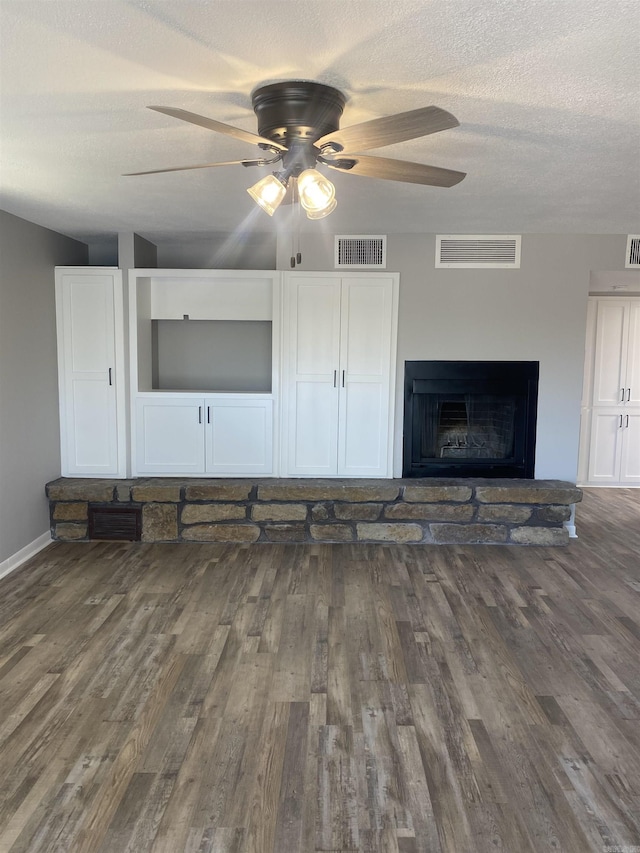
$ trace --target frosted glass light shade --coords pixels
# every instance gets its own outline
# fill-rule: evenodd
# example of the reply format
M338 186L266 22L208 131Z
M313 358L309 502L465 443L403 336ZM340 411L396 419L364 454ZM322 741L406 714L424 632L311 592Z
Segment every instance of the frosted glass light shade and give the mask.
M321 218L331 212L335 207L335 186L316 169L307 169L302 172L297 179L299 199L309 218Z
M285 185L277 178L273 175L268 175L246 190L254 200L268 215L272 216L285 197L286 191Z
M327 216L335 210L337 203L334 197L325 208L321 210L312 211L310 210L306 210L306 215L308 219L315 220L321 219Z

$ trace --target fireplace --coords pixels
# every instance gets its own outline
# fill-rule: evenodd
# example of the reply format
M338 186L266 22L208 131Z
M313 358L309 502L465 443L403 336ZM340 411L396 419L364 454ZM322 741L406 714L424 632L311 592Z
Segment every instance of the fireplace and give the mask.
M539 362L422 361L406 361L405 366L403 477L454 477L533 478Z

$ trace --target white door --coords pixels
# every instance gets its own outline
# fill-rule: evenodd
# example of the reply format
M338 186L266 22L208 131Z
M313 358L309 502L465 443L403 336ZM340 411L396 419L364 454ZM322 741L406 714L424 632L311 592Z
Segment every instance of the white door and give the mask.
M205 417L203 398L138 398L136 402L136 457L134 474L170 474L179 475L204 473L205 465L204 421Z
M57 286L62 456L62 475L103 476L119 474L118 455L114 289L120 273L113 271L102 274L64 273L57 278Z
M620 467L620 485L640 485L640 410L628 409L624 412L622 424L622 447Z
M338 474L346 476L390 476L389 452L390 370L391 364L393 279L345 278L342 283L341 316L341 346L338 457Z
M626 356L628 332L628 303L620 300L599 300L597 309L593 391L593 406L612 406L624 402L625 374L624 367Z
M340 330L340 279L297 276L287 281L287 364L287 446L283 449L288 460L287 473L293 476L327 476L337 474L338 399Z
M640 406L640 300L634 300L629 303L628 314L629 318L628 327L628 339L625 384L626 388L625 395L625 405Z
M619 408L615 409L606 409L593 409L592 416L588 481L595 484L617 484L620 470L620 461L624 427L624 415Z
M205 442L206 448L206 469L207 473L242 475L271 474L273 469L273 408L271 399L205 398L206 414Z

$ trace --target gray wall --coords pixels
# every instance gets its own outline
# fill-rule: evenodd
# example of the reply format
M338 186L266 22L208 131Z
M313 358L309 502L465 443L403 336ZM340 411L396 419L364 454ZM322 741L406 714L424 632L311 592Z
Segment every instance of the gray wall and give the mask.
M153 389L242 393L271 393L272 375L272 321L182 320L153 320L152 325L153 368Z
M465 270L435 269L435 235L389 235L387 245L387 270L400 272L400 288L395 442L394 455L396 476L401 470L402 451L403 382L404 360L535 360L540 362L540 379L535 477L577 480L580 408L586 325L586 312L591 270L623 270L627 235L527 235L522 236L522 254L520 270ZM333 239L305 240L301 270L333 270ZM288 269L290 252L286 244L278 248L278 268Z
M157 264L158 268L187 269L197 268L240 269L254 269L271 270L276 268L276 234L253 232L240 232L229 234L211 233L185 235L178 241L169 241L157 242Z
M157 246L134 232L118 232L118 250L117 265L123 270L127 270L133 268L153 268L157 267ZM94 254L90 249L90 257Z
M44 493L44 483L60 475L59 427L54 284L54 265L81 265L87 263L87 247L83 244L0 210L0 564L46 532L49 527L48 505Z
M118 266L119 255L118 250L118 237L115 235L111 237L106 237L102 240L98 242L88 244L88 264L91 266Z

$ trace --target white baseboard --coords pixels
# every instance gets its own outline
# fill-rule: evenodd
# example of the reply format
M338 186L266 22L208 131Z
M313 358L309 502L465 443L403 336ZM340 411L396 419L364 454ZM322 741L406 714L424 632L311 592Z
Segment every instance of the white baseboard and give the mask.
M52 540L50 531L48 530L10 557L0 563L0 579L6 576L40 551L50 544Z

